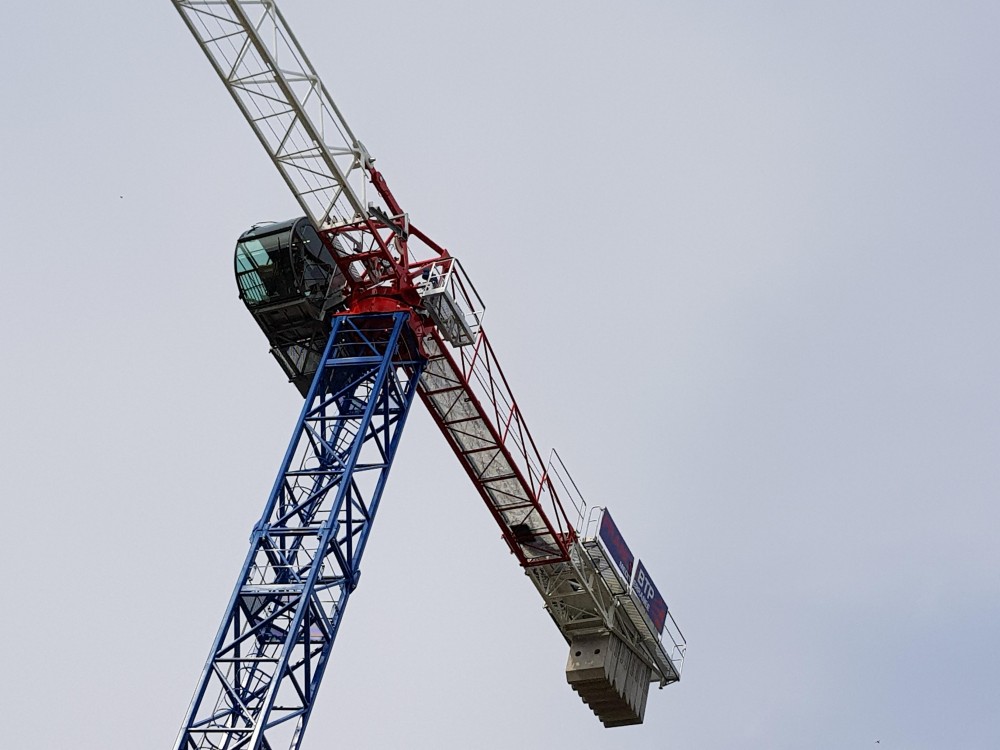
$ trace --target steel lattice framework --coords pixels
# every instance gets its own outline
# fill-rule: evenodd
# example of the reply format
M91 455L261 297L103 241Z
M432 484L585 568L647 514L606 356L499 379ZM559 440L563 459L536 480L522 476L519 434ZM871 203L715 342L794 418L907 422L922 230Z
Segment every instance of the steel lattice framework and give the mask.
M254 528L248 554L176 745L176 750L263 748L298 748L349 597L358 582L359 565L424 363L407 324L407 313L338 317L262 518Z
M545 606L565 641L610 636L645 679L665 684L678 681L687 645L671 614L666 623L667 640L596 539L588 536L587 507L558 457L543 461L482 325L484 305L456 259L409 221L365 147L357 140L273 0L171 0L325 244L344 280L344 303L350 314L335 317L331 338L267 508L251 539L251 549L175 749L298 748L348 596L357 582L357 567L409 407L418 394L498 524L504 540L544 600Z
M368 190L367 168L372 160L351 130L274 2L267 0L243 0L237 3L220 0L174 0L174 3L306 214L319 228L368 217L368 201L379 198Z
M173 2L303 210L319 230L325 233L346 275L359 290L411 284L411 276L424 270L411 262L407 243L411 228L362 143L355 136L273 0L172 0ZM448 254L418 231L414 233L422 244L423 259L433 261Z

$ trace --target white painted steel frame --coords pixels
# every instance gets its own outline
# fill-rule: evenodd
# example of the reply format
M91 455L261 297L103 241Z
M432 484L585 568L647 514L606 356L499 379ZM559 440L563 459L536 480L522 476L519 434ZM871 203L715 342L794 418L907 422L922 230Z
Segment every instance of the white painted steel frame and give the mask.
M611 563L595 539L573 540L568 561L527 568L525 572L535 585L545 602L546 609L568 642L578 636L614 632L652 671L652 680L663 686L680 680L687 643L671 619L672 628L668 628L669 644L661 638L631 592L618 578Z
M319 229L368 217L368 202L380 202L374 190L369 191L367 168L373 160L354 135L273 0L171 0L173 2L304 211Z

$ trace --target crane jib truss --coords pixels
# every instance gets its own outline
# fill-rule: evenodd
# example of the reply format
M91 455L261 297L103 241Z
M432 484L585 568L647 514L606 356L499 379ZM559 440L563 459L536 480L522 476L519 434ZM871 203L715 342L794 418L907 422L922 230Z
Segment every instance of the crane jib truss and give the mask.
M417 351L406 313L338 316L264 513L252 532L249 551L174 750L261 748L298 748L349 597L358 582L359 565L425 360Z
M370 157L356 138L274 2L267 0L173 0L174 4L306 214L320 228L365 217L369 201L378 198L367 190Z

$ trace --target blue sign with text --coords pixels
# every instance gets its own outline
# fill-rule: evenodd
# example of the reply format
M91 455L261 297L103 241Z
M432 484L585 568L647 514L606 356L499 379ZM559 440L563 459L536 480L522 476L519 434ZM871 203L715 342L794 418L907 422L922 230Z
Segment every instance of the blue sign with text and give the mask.
M631 579L634 557L608 512L605 510L602 517L599 533L600 538L627 584Z
M657 631L662 633L668 609L667 605L640 560L637 569L635 579L632 584L633 590L639 598Z

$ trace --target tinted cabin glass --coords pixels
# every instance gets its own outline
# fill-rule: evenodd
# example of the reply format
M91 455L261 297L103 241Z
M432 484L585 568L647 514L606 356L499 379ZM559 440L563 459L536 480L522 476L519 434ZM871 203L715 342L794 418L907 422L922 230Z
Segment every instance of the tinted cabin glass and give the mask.
M289 242L292 233L290 228L284 231L258 238L250 238L238 243L236 254L236 275L241 294L248 306L254 307L269 302L287 298L295 295L296 287L289 249Z

